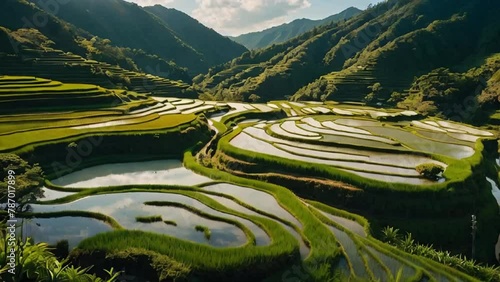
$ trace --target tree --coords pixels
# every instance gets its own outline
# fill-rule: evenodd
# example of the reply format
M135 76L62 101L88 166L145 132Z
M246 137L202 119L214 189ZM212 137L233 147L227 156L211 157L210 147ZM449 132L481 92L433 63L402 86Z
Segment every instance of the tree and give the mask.
M371 92L365 96L364 101L364 102L369 103L371 103L375 101L383 91L383 88L379 82L377 82L367 88L371 90Z
M5 203L10 189L10 191L16 191L11 194L15 197L13 199L17 204L17 209L21 211L26 204L33 201L42 195L42 191L41 189L44 179L42 170L38 164L31 165L26 161L14 154L0 154L0 163L1 167L0 172L0 179L4 180L0 184L0 200Z
M426 178L433 180L434 180L438 179L439 175L444 171L443 167L437 164L433 163L423 163L425 164L418 165L416 168L417 172L419 173Z
M254 103L258 102L261 98L261 97L255 94L251 94L248 99L252 102Z

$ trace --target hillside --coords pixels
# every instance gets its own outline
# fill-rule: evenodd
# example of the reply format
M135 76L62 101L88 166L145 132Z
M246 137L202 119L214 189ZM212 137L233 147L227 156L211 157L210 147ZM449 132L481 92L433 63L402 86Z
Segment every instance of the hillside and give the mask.
M170 9L160 5L154 5L156 6L144 7L145 10L155 15L183 41L202 53L204 56L206 61L210 66L229 61L247 51L245 47L219 34L215 31L203 25L196 20L184 13L175 9Z
M0 2L0 25L12 30L23 28L36 28L54 42L56 48L88 58L119 65L129 70L146 72L168 78L179 79L190 83L190 76L205 72L211 66L226 62L242 54L247 49L207 28L188 16L177 11L159 9L149 7L160 15L154 15L138 5L120 0L90 1L66 1L55 8L42 1L8 0Z
M495 13L499 6L498 2L489 0L477 1L418 1L392 0L378 4L346 22L326 25L308 32L287 42L256 51L247 52L230 64L222 65L212 69L207 75L195 79L199 87L211 93L215 99L258 100L276 99L285 97L295 100L338 100L365 101L366 95L374 93L369 97L369 101L384 102L388 100L393 92L400 92L404 96L415 78L442 67L462 72L482 65L487 57L500 51L500 20Z
M174 80L145 73L126 69L108 63L95 60L90 60L76 54L56 49L54 43L36 29L21 29L13 31L0 26L0 67L3 75L35 76L60 81L66 83L88 83L107 88L117 88L134 91L140 93L149 93L159 96L173 96L196 97L197 93L185 90L190 86L181 80ZM182 75L172 72L171 76Z
M114 65L117 65L131 71L152 73L159 76L187 82L192 81L186 69L180 67L173 62L145 52L141 49L134 49L123 47L118 47L109 41L111 40L98 37L90 33L47 13L33 4L26 1L14 0L0 1L0 25L11 30L28 29L43 34L54 49L63 50L91 60L96 60ZM2 52L15 53L19 51L18 41L11 41L1 46ZM47 44L43 40L37 39L37 33L29 35L30 40L23 40L28 42L35 38L40 44ZM39 24L42 19L44 24Z
M250 49L255 49L264 48L274 44L282 43L311 30L316 27L333 22L336 22L349 19L361 12L362 11L354 7L351 7L339 13L320 20L302 19L297 19L289 23L284 24L261 31L244 34L230 38Z
M71 0L60 6L57 17L100 37L110 39L113 44L134 49L141 49L148 53L157 55L166 60L173 61L177 64L188 69L191 74L197 74L205 71L212 65L223 63L239 55L245 51L244 47L230 42L225 38L206 28L196 21L186 15L182 16L178 13L165 13L164 9L152 8L158 16L154 15L136 4L120 0ZM210 39L210 44L204 44L201 39ZM181 34L186 28L193 34ZM212 51L219 48L224 55ZM42 7L40 2L35 2Z

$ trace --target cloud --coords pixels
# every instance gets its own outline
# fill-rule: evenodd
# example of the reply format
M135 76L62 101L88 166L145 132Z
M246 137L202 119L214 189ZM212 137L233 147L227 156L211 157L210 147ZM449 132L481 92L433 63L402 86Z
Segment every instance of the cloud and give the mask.
M144 7L147 6L153 6L158 4L161 5L166 6L169 4L170 4L176 0L126 0L126 1L138 3L137 4Z
M209 26L222 33L232 35L266 28L276 24L283 23L287 15L301 9L309 7L311 4L309 0L196 0L197 8L193 11L192 15L205 25Z

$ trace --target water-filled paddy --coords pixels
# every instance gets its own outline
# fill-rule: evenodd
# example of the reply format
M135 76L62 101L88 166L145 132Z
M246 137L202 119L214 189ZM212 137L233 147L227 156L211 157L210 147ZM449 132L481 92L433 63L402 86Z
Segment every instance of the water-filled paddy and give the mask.
M343 131L351 133L357 133L362 134L371 135L371 133L367 131L363 130L348 126L344 126L336 123L332 121L325 121L321 123L324 127L339 131Z
M489 178L486 178L486 180L490 183L491 187L491 189L492 193L496 200L499 206L500 206L500 190L495 181Z
M432 184L436 182L424 178L395 176L391 175L382 174L357 171L345 169L341 169L343 170L360 176L365 178L372 179L384 182L397 183L402 183L418 185Z
M83 198L73 202L57 205L32 205L33 212L47 212L77 210L101 213L109 216L113 218L122 226L127 229L131 229L154 232L173 236L182 239L190 240L201 243L207 243L213 246L241 246L248 240L242 230L231 224L219 221L207 219L184 209L176 207L166 206L155 206L145 205L144 202L153 201L164 201L180 203L187 205L212 215L226 218L230 218L233 216L216 211L196 200L186 196L177 194L161 193L130 192L124 193L97 195ZM155 216L160 214L163 220L171 220L176 222L177 226L168 225L161 221L152 223L144 223L135 221L137 216ZM211 237L208 243L202 232L195 232L194 226L199 225L210 227Z
M233 201L224 197L206 194L207 197L211 198L216 201L228 208L248 215L261 216L261 215L240 205ZM270 244L271 240L265 231L260 228L251 228L252 232L256 239L256 245L261 246ZM239 218L238 221L242 221L244 219ZM247 226L249 226L248 223L243 223Z
M42 218L22 219L23 238L32 237L36 242L45 242L50 245L54 245L59 241L64 240L68 240L69 249L76 247L82 240L100 233L111 231L112 227L105 223L96 219L83 217L74 217L64 216L66 217Z
M367 236L366 232L363 226L357 222L356 221L337 216L331 214L320 210L318 209L314 209L319 212L332 221L338 224L356 234L360 236L365 237Z
M446 133L439 132L435 132L423 130L417 130L418 135L420 135L426 138L430 139L444 143L448 143L462 145L468 146L474 148L475 144L476 143L461 140L453 137Z
M354 241L350 238L348 234L330 225L326 225L331 231L335 236L338 241L343 248L351 264L354 274L359 277L368 277L365 266L361 257L358 252L357 247Z
M368 161L369 157L365 156L353 155L341 153L337 153L320 151L313 150L282 144L273 144L278 148L289 152L294 154L313 157L317 157L323 159L341 160L358 161Z
M318 128L314 127L307 124L299 124L298 126L307 132L326 134L338 136L344 136L362 139L366 140L370 140L374 141L381 142L393 145L398 143L389 139L381 137L362 134L354 133L349 133L344 131L332 130L334 129Z
M54 185L77 188L115 186L138 184L185 185L195 185L211 181L211 179L197 174L183 167L181 162L177 160L160 160L156 161L121 163L100 165L80 170L51 181Z
M452 144L438 142L423 138L403 130L395 128L390 127L374 126L366 126L362 128L375 134L385 136L390 136L395 139L403 143L409 147L415 150L434 154L438 154L448 156L453 158L460 159L472 156L475 150L467 146Z
M284 121L281 125L282 128L288 132L295 134L312 137L319 136L319 135L320 134L309 131L303 129L295 123L295 121L291 120L286 120L288 121Z
M364 250L360 252L360 253L366 261L369 268L373 274L376 280L377 278L378 280L379 281L389 281L389 279L387 273L383 267L369 254L367 250Z
M314 136L306 136L293 133L286 131L279 125L281 124L273 124L270 126L270 130L276 134L280 136L297 139L313 140L317 140L321 138L322 137L318 135Z
M279 204L275 198L270 194L250 188L246 187L238 186L230 184L216 184L214 185L207 186L202 189L209 191L227 194L232 196L247 204L251 205L257 209L264 211L270 214L273 214L296 225L301 229L302 225L297 219L281 206Z
M337 119L336 118L335 123L340 124L346 126L360 127L365 126L376 126L380 125L380 123L376 121L365 120L361 119Z
M309 144L299 142L280 139L268 135L265 131L260 129L256 126L244 129L246 130L243 131L253 137L272 143L289 145L294 147L319 151L339 153L348 154L352 156L366 156L370 158L370 162L384 164L397 164L403 167L413 168L420 164L428 162L435 162L429 158L421 156L401 153L401 154L393 153L395 154L371 151L360 149L355 149L343 147L329 146ZM442 163L436 162L437 163L445 167L447 166Z
M72 192L66 192L58 191L47 188L43 187L45 188L42 188L43 193L43 197L42 197L37 200L42 201L48 201L57 199L65 197L76 193Z
M240 133L230 141L230 144L238 148L255 152L265 152L265 154L296 160L313 163L322 164L346 168L353 170L360 170L373 171L381 173L398 174L409 176L419 176L415 169L410 169L374 164L361 163L337 160L320 159L312 157L308 157L294 154L301 150L308 150L306 149L298 149L292 148L294 153L279 149L271 144L255 138L245 133ZM368 178L374 178L371 174L367 174ZM388 175L387 180L394 183L390 179ZM403 177L398 177L398 182Z
M446 130L443 129L436 125L437 126L431 125L433 124L426 123L419 121L412 121L411 124L412 126L427 130L429 130L433 131L446 133Z
M263 218L264 216L241 205L231 200L224 197L212 195L206 195L227 207L236 211L250 215L258 216ZM283 227L290 233L292 234L299 243L299 250L302 258L306 258L310 251L310 250L305 244L300 235L296 230L285 224L279 221L274 220L278 223ZM270 238L265 232L261 230L256 232L252 228L252 232L256 238L257 245L261 244L262 245L266 245L270 243ZM270 218L268 219L275 220Z
M442 127L446 128L447 129L452 129L464 131L473 135L489 136L493 136L493 134L487 131L476 129L469 126L449 122L445 121L438 121L437 123Z
M403 272L403 276L401 277L411 277L415 275L416 274L416 270L410 267L398 260L381 252L370 246L366 246L366 248L381 260L387 267L393 275L395 277L396 277L398 273L402 268Z
M349 168L355 170L361 170L379 173L390 174L395 174L413 176L419 176L418 172L413 168L405 168L397 167L390 165L383 165L368 163L360 162L356 162L355 158L359 158L359 156L344 156L341 154L332 153L328 153L314 154L314 151L303 149L293 147L285 145L277 145L278 147L291 154L299 156L303 156L308 159L309 162L325 164L334 166L341 167ZM322 159L318 159L312 160L313 157L318 157Z

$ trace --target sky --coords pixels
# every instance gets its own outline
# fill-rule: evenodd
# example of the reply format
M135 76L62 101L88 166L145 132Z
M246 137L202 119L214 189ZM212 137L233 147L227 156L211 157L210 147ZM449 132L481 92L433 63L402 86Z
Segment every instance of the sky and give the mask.
M198 21L224 35L235 36L245 33L262 30L268 28L292 21L299 18L321 19L340 12L351 6L353 6L363 10L367 8L369 4L374 4L382 0L126 0L144 6L148 6L159 4L169 8L174 8L183 12L198 20Z

